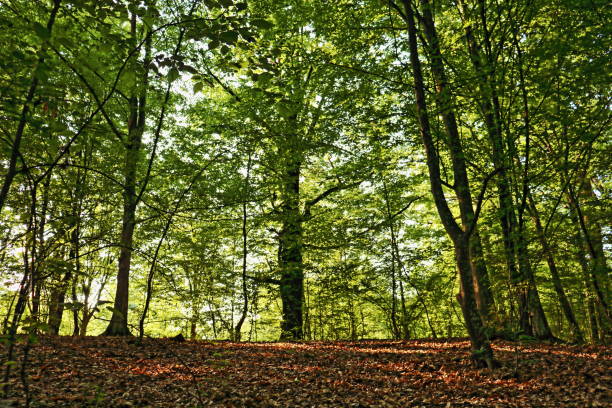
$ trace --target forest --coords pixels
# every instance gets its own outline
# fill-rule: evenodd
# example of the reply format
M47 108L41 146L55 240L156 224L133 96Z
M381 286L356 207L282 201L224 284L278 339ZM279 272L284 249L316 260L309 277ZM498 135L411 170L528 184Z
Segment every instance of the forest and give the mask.
M610 258L612 254L612 96L611 89L612 11L604 0L0 0L0 230L1 406L442 406L604 406L612 401ZM126 391L128 382L152 388L148 399ZM76 373L90 379L87 386L65 378ZM257 376L284 379L252 382Z

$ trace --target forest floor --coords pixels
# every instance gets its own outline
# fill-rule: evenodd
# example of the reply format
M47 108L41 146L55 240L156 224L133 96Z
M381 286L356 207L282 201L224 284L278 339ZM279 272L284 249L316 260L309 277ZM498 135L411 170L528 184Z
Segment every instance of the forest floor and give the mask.
M21 375L23 346L19 346L11 374L9 399L0 400L0 407L25 406L24 377L34 407L414 407L612 407L612 357L609 347L573 346L516 343L497 341L493 345L496 357L502 364L502 368L491 370L474 368L470 362L468 342L464 340L371 341L282 343L178 342L166 339L145 339L141 345L128 338L91 337L81 338L44 336L30 349L25 377Z

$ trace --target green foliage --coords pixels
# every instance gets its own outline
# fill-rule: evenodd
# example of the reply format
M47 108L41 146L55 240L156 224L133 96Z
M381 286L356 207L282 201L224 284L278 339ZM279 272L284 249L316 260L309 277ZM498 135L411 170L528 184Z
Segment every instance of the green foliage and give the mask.
M282 311L278 281L283 277L282 253L287 224L300 225L299 238L289 243L299 248L304 287L303 300L304 334L307 339L461 336L466 334L455 298L458 291L453 251L432 201L416 116L404 23L400 15L374 1L176 1L62 3L52 30L48 30L50 7L42 2L14 1L12 7L0 7L0 173L4 179L17 129L23 128L16 175L0 215L0 306L4 316L11 316L24 271L30 286L22 331L51 331L51 314L62 308L61 333L72 334L76 325L98 335L115 309L113 297L127 195L137 196L130 276L128 325L135 326L144 307L149 271L153 270L151 306L145 332L160 336L180 332L200 338L231 339L248 298L243 340L277 340ZM605 338L605 311L593 284L598 279L607 284L610 232L610 39L604 4L558 0L484 5L491 32L482 31L480 17L460 13L455 2L435 2L434 12L457 115L474 201L494 163L481 102L493 96L478 87L464 32L472 26L483 48L489 34L493 62L485 67L497 88L512 198L522 213L534 281L556 337L571 339L571 328L559 310L559 299L534 221L526 186L543 223L548 244L559 269L560 280L582 330ZM494 178L484 193L478 227L494 299L495 319L486 337L502 330L517 333L519 298L510 286L500 217L497 185ZM455 215L453 162L438 112L430 112L445 192ZM426 74L427 100L433 100L434 82ZM142 141L128 140L137 120ZM127 163L134 168L132 187L128 186ZM297 173L298 189L290 189L292 171ZM525 112L520 83L527 90ZM590 241L600 244L601 259ZM143 109L132 117L135 103ZM33 293L40 308L33 311ZM137 144L137 155L128 153Z

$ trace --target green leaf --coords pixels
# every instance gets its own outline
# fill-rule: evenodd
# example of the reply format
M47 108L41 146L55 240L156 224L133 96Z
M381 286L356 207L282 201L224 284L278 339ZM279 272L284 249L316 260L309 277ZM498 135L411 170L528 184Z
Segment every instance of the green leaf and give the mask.
M122 79L127 87L131 87L135 85L136 81L136 77L135 73L131 71L128 71L123 74Z
M49 77L49 67L44 64L39 64L36 68L34 75L40 81L46 81Z
M70 49L74 47L75 45L73 40L67 37L61 37L56 39L57 42L65 47Z
M231 44L235 43L238 39L239 34L235 31L228 31L224 32L219 35L219 39L226 43Z
M33 23L33 28L35 32L38 37L44 40L48 40L51 36L49 30L38 22Z
M174 67L170 69L167 75L167 78L170 83L175 81L179 76L179 72L177 68L175 67Z
M261 83L265 83L272 79L273 77L273 75L272 74L268 72L264 72L258 76L257 81Z
M296 108L295 103L294 105L291 101L284 99L277 104L277 108L278 112L281 116L285 118L289 118L295 114L297 109Z
M259 28L264 29L270 29L274 27L274 24L271 22L267 20L263 19L255 19L251 21L251 24Z
M193 93L197 93L203 90L204 84L201 82L196 82L193 87Z

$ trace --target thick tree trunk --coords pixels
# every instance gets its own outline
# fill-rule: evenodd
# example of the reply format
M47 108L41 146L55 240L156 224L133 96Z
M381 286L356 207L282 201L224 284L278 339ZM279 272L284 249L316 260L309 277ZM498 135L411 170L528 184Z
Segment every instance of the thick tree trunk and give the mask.
M481 239L480 235L477 228L470 238L470 249L473 273L473 282L477 306L480 313L484 321L488 326L493 327L497 320L494 314L495 308L495 303L487 266L485 261Z
M118 264L117 284L112 315L109 325L103 335L131 335L127 323L129 300L129 276L130 272L133 247L133 238L136 221L135 219L136 213L136 169L140 151L141 135L136 128L130 135L130 143L126 154L124 172L125 185L123 215L122 220L122 229L120 241L120 254Z
M69 286L72 275L70 269L67 269L64 276L58 286L52 290L49 303L49 313L48 320L49 332L56 335L59 334L61 324L63 315L66 292Z
M282 304L281 340L297 340L303 338L302 317L303 288L304 282L302 254L302 216L299 205L300 199L300 161L294 157L286 157L287 165L283 181L284 187L282 193L282 225L279 240L280 291Z
M465 323L471 342L473 357L480 365L485 365L490 368L494 367L493 355L483 322L476 305L476 298L473 291L472 270L470 263L469 238L462 237L454 243L455 247L455 258L460 278L460 293L458 297Z
M190 340L196 340L197 338L197 323L196 319L192 319L190 323Z
M539 339L555 339L550 328L541 303L533 271L529 259L527 244L523 234L518 234L519 236L517 251L519 264L519 271L522 277L520 286L521 292L521 299L526 301L526 309L528 313L528 323L522 323L533 331L531 335Z

